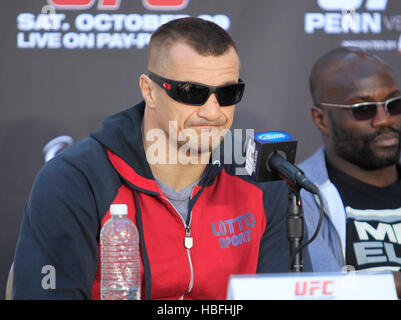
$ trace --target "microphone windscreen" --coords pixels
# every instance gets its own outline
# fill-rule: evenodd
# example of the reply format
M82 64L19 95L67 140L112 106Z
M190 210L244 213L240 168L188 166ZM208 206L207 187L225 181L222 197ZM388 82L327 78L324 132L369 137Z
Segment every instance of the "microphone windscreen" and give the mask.
M255 182L274 181L281 179L277 172L269 168L268 163L269 159L274 153L278 153L282 155L284 159L291 163L295 162L297 142L291 135L284 131L274 131L270 132L257 133L253 136L249 134L246 139L246 158L245 169Z

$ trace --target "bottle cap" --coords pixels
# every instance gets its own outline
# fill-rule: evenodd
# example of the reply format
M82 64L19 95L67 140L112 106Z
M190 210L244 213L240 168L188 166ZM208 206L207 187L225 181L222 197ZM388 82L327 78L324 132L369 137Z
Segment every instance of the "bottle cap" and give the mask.
M112 204L110 207L110 213L112 216L115 215L127 215L128 213L128 209L126 204Z

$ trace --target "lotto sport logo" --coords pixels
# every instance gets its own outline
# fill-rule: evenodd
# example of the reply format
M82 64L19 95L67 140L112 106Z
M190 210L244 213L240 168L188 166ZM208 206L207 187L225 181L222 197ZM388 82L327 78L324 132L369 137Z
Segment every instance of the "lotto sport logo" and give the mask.
M101 10L115 10L119 9L121 4L121 0L48 0L49 5L53 6L55 9L66 10L84 10L92 8L98 1L97 8ZM187 7L189 0L142 0L144 7L150 10L181 10Z

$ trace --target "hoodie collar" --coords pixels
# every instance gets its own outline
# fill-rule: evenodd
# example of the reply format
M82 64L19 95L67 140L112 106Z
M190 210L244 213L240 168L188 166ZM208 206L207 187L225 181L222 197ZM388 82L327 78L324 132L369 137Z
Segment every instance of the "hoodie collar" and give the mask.
M151 171L146 159L145 153L142 141L141 124L145 107L144 101L133 107L106 118L103 122L102 129L90 135L106 148L110 160L114 167L123 178L138 188L148 190L152 192L158 192L157 184L155 182Z
M329 181L326 165L325 156L325 148L322 146L311 156L304 161L299 166L312 181L320 186L321 186Z
M134 188L140 191L155 194L161 194L160 189L155 180L147 161L143 144L141 126L145 108L144 100L135 106L104 119L102 129L90 135L103 145L107 150L107 154L113 166L124 180ZM220 173L222 166L213 162L208 164L199 185L206 186L212 184L216 176Z

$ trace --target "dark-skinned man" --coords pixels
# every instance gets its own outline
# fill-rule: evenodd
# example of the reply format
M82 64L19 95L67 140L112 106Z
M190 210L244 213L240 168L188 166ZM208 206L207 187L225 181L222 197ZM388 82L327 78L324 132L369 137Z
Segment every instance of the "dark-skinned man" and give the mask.
M401 196L400 165L401 93L391 68L379 57L358 48L336 48L323 56L314 64L310 77L310 89L314 104L311 110L312 119L322 135L324 146L319 149L310 157L301 163L300 167L314 183L318 185L322 193L326 212L319 236L309 246L314 271L329 271L340 270L345 267L358 270L390 270L394 272L399 297L400 295L401 239ZM310 235L315 230L319 216L318 201L312 195L302 192L306 226Z

